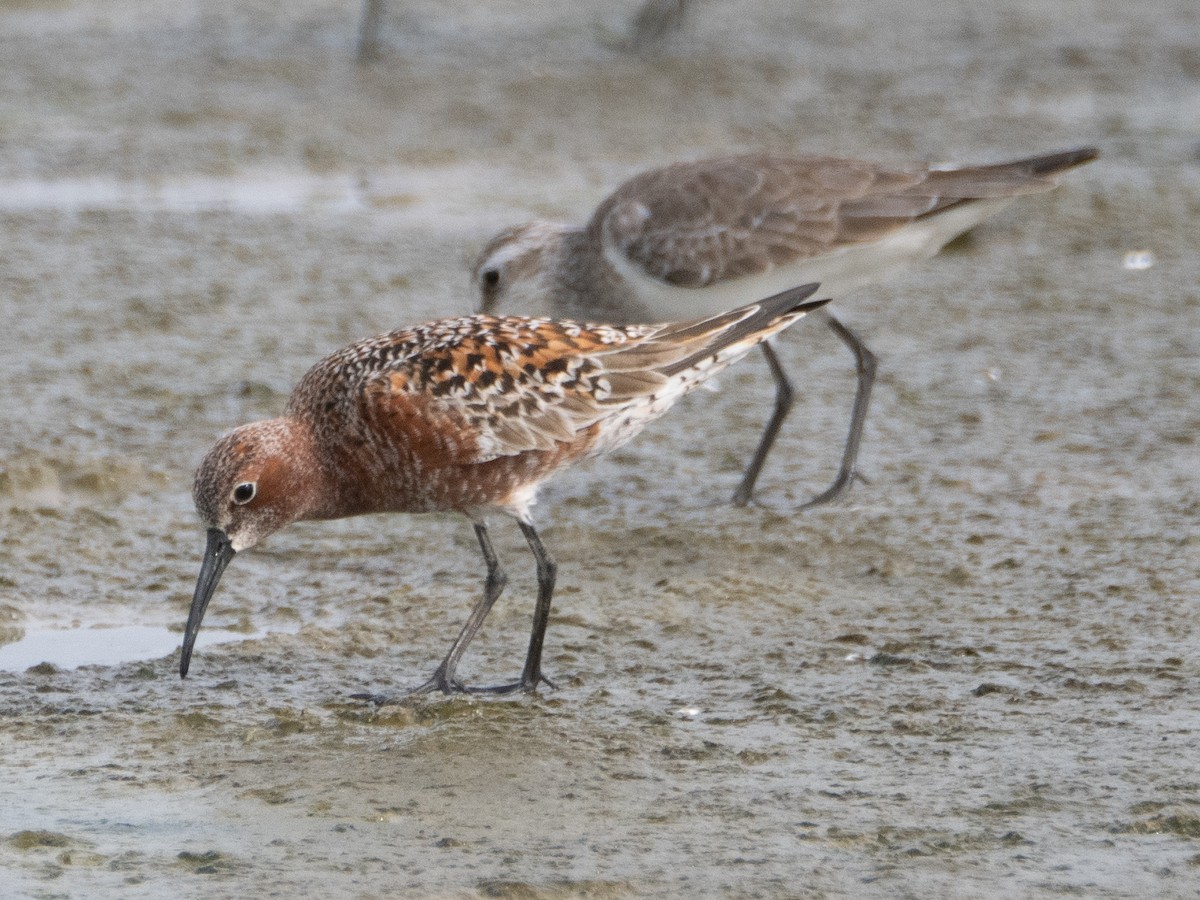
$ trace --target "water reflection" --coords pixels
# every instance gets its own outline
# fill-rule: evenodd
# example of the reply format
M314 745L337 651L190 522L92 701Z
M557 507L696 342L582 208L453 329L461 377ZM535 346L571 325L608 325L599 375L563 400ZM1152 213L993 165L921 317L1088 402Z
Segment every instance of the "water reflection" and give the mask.
M364 205L361 183L349 174L325 176L302 172L272 171L226 178L197 176L168 179L126 180L91 177L55 179L14 179L0 182L0 209L7 211L105 209L131 209L147 211L199 211L213 209L253 214L293 213L316 209L338 212L359 209Z
M109 628L95 627L67 629L26 629L24 638L0 647L0 671L21 672L40 663L49 663L61 669L72 669L86 665L110 665L161 658L177 651L182 637L180 632L161 627L141 626L122 626ZM248 633L215 629L203 631L197 643L198 647L263 637L266 632Z

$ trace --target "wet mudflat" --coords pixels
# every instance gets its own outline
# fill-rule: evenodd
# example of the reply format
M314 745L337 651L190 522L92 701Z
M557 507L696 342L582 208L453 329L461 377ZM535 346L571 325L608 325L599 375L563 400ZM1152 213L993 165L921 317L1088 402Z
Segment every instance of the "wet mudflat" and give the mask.
M352 64L355 4L212 2L168 11L134 0L98 5L24 0L0 3L0 861L6 896L836 896L1193 896L1200 869L1198 626L1200 303L1197 13L1193 3L1000 3L960 10L916 0L872 10L845 3L699 3L684 30L657 56L628 55L618 46L634 5L411 3L389 6L383 59L366 70ZM832 334L802 321L782 345L803 395L761 482L760 506L738 511L724 506L769 409L771 380L752 357L613 456L577 469L543 492L538 523L561 568L545 666L560 688L531 698L434 700L372 710L349 694L415 687L439 660L481 586L482 566L469 525L453 517L383 517L295 526L232 562L205 621L228 642L200 648L186 683L177 678L177 646L204 540L188 498L192 468L223 429L280 411L293 382L319 357L356 337L468 309L467 264L493 230L536 215L579 219L624 176L669 160L743 149L836 153L888 160L995 160L1091 143L1104 153L1054 194L1024 199L933 262L838 305L882 360L860 465L870 479L834 507L798 511L833 476L853 389L852 363ZM464 663L463 677L486 685L519 672L533 599L534 569L515 526L492 527L511 584ZM89 634L118 648L98 663L72 655ZM38 664L3 653L30 643L47 648Z

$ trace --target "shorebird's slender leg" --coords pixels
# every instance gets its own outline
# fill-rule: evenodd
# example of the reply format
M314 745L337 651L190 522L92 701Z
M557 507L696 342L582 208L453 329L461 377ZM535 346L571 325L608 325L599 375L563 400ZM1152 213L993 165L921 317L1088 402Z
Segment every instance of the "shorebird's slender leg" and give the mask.
M850 429L844 448L840 469L833 483L824 491L804 504L801 508L808 508L835 500L858 476L856 462L873 384L877 369L877 359L856 334L825 310L819 310L815 315L824 316L828 325L851 350L855 357L858 383L852 413ZM752 458L735 493L732 501L735 506L745 506L752 497L755 484L771 448L794 401L794 389L770 342L760 344L766 358L776 385L776 395L774 409Z
M491 542L485 522L475 522L474 527L487 567L487 574L482 597L476 604L445 658L429 680L411 693L418 694L439 690L445 694L469 691L456 678L457 667L468 646L502 592L507 582L507 576L501 567Z
M379 35L384 9L384 0L364 0L362 17L360 21L357 51L357 60L361 65L375 60L379 55Z
M548 624L557 571L557 563L545 548L533 525L520 522L520 527L536 560L539 591L533 621L528 652L520 683L522 690L534 690L540 681L544 681L553 688L557 687L541 673L541 660L545 633Z
M501 694L517 691L532 692L543 682L552 688L558 687L542 673L541 662L544 639L549 619L552 597L556 579L557 563L546 549L535 529L532 525L519 521L519 525L536 560L538 584L539 588L526 660L520 680L514 683L481 689L489 692Z
M829 326L851 350L855 357L858 382L852 412L850 429L845 445L840 469L832 485L800 508L808 508L831 501L840 495L859 476L855 468L871 393L877 369L877 359L856 334L827 312L823 312Z
M501 594L507 582L507 576L501 567L493 547L485 522L475 522L474 527L487 567L487 574L482 597L475 605L446 656L430 678L423 684L408 692L405 697L439 691L444 694L470 692L456 677L457 667L469 644ZM381 695L355 694L353 698L367 700L380 706L393 701L389 698Z
M645 0L632 22L630 45L634 51L641 52L660 42L670 33L678 29L683 21L689 0Z
M774 409L752 458L732 499L733 506L744 507L751 499L756 482L769 452L794 401L794 390L788 377L769 341L764 341L760 346L766 358L776 385L776 393Z

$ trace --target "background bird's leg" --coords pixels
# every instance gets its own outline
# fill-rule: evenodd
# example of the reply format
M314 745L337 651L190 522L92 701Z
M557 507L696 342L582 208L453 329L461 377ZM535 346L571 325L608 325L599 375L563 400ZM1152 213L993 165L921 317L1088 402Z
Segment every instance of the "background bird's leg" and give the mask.
M357 53L357 60L361 65L379 58L379 35L384 9L384 0L364 0L364 5L359 27Z
M733 506L744 507L751 499L756 482L767 456L794 401L794 390L778 358L769 341L764 341L760 346L766 358L776 385L776 393L774 409L752 458L732 499Z
M802 508L808 508L836 499L857 477L856 462L877 368L877 358L857 336L831 314L823 310L819 314L826 316L827 324L851 350L855 355L858 383L852 413L850 429L845 446L840 469L833 483L823 492L804 504Z

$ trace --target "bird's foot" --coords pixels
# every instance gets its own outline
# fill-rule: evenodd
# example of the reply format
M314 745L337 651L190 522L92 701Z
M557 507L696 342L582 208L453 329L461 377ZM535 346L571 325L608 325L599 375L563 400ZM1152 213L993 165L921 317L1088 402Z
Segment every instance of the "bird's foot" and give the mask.
M513 683L470 689L474 693L486 693L501 696L519 692L526 693L531 693L535 692L539 684L544 684L555 691L559 687L550 679L539 671L530 675L523 673L521 679Z
M484 687L468 687L456 678L447 676L441 666L427 681L416 688L394 697L386 695L363 692L351 695L352 699L363 701L375 706L381 706L400 703L412 698L431 693L438 692L448 696L458 694L489 694L502 696L519 692L526 693L534 693L540 683L556 691L558 687L554 682L539 671L531 675L523 674L520 680L511 683Z
M847 473L839 475L832 485L820 494L800 506L801 511L831 502L838 498L856 482L861 482L867 485L871 484L871 480L856 470L852 470Z
M406 696L419 696L437 691L445 695L470 693L472 689L468 688L452 674L448 672L443 663L426 682L414 689L407 692Z
M750 507L771 508L759 500L753 491L744 491L740 489L731 498L730 505L736 508L742 509Z
M415 688L394 697L380 694L364 693L358 693L351 695L352 699L360 700L376 706L399 703L412 698L437 691L445 695L470 693L471 691L456 678L448 674L444 666L440 666L427 681Z

